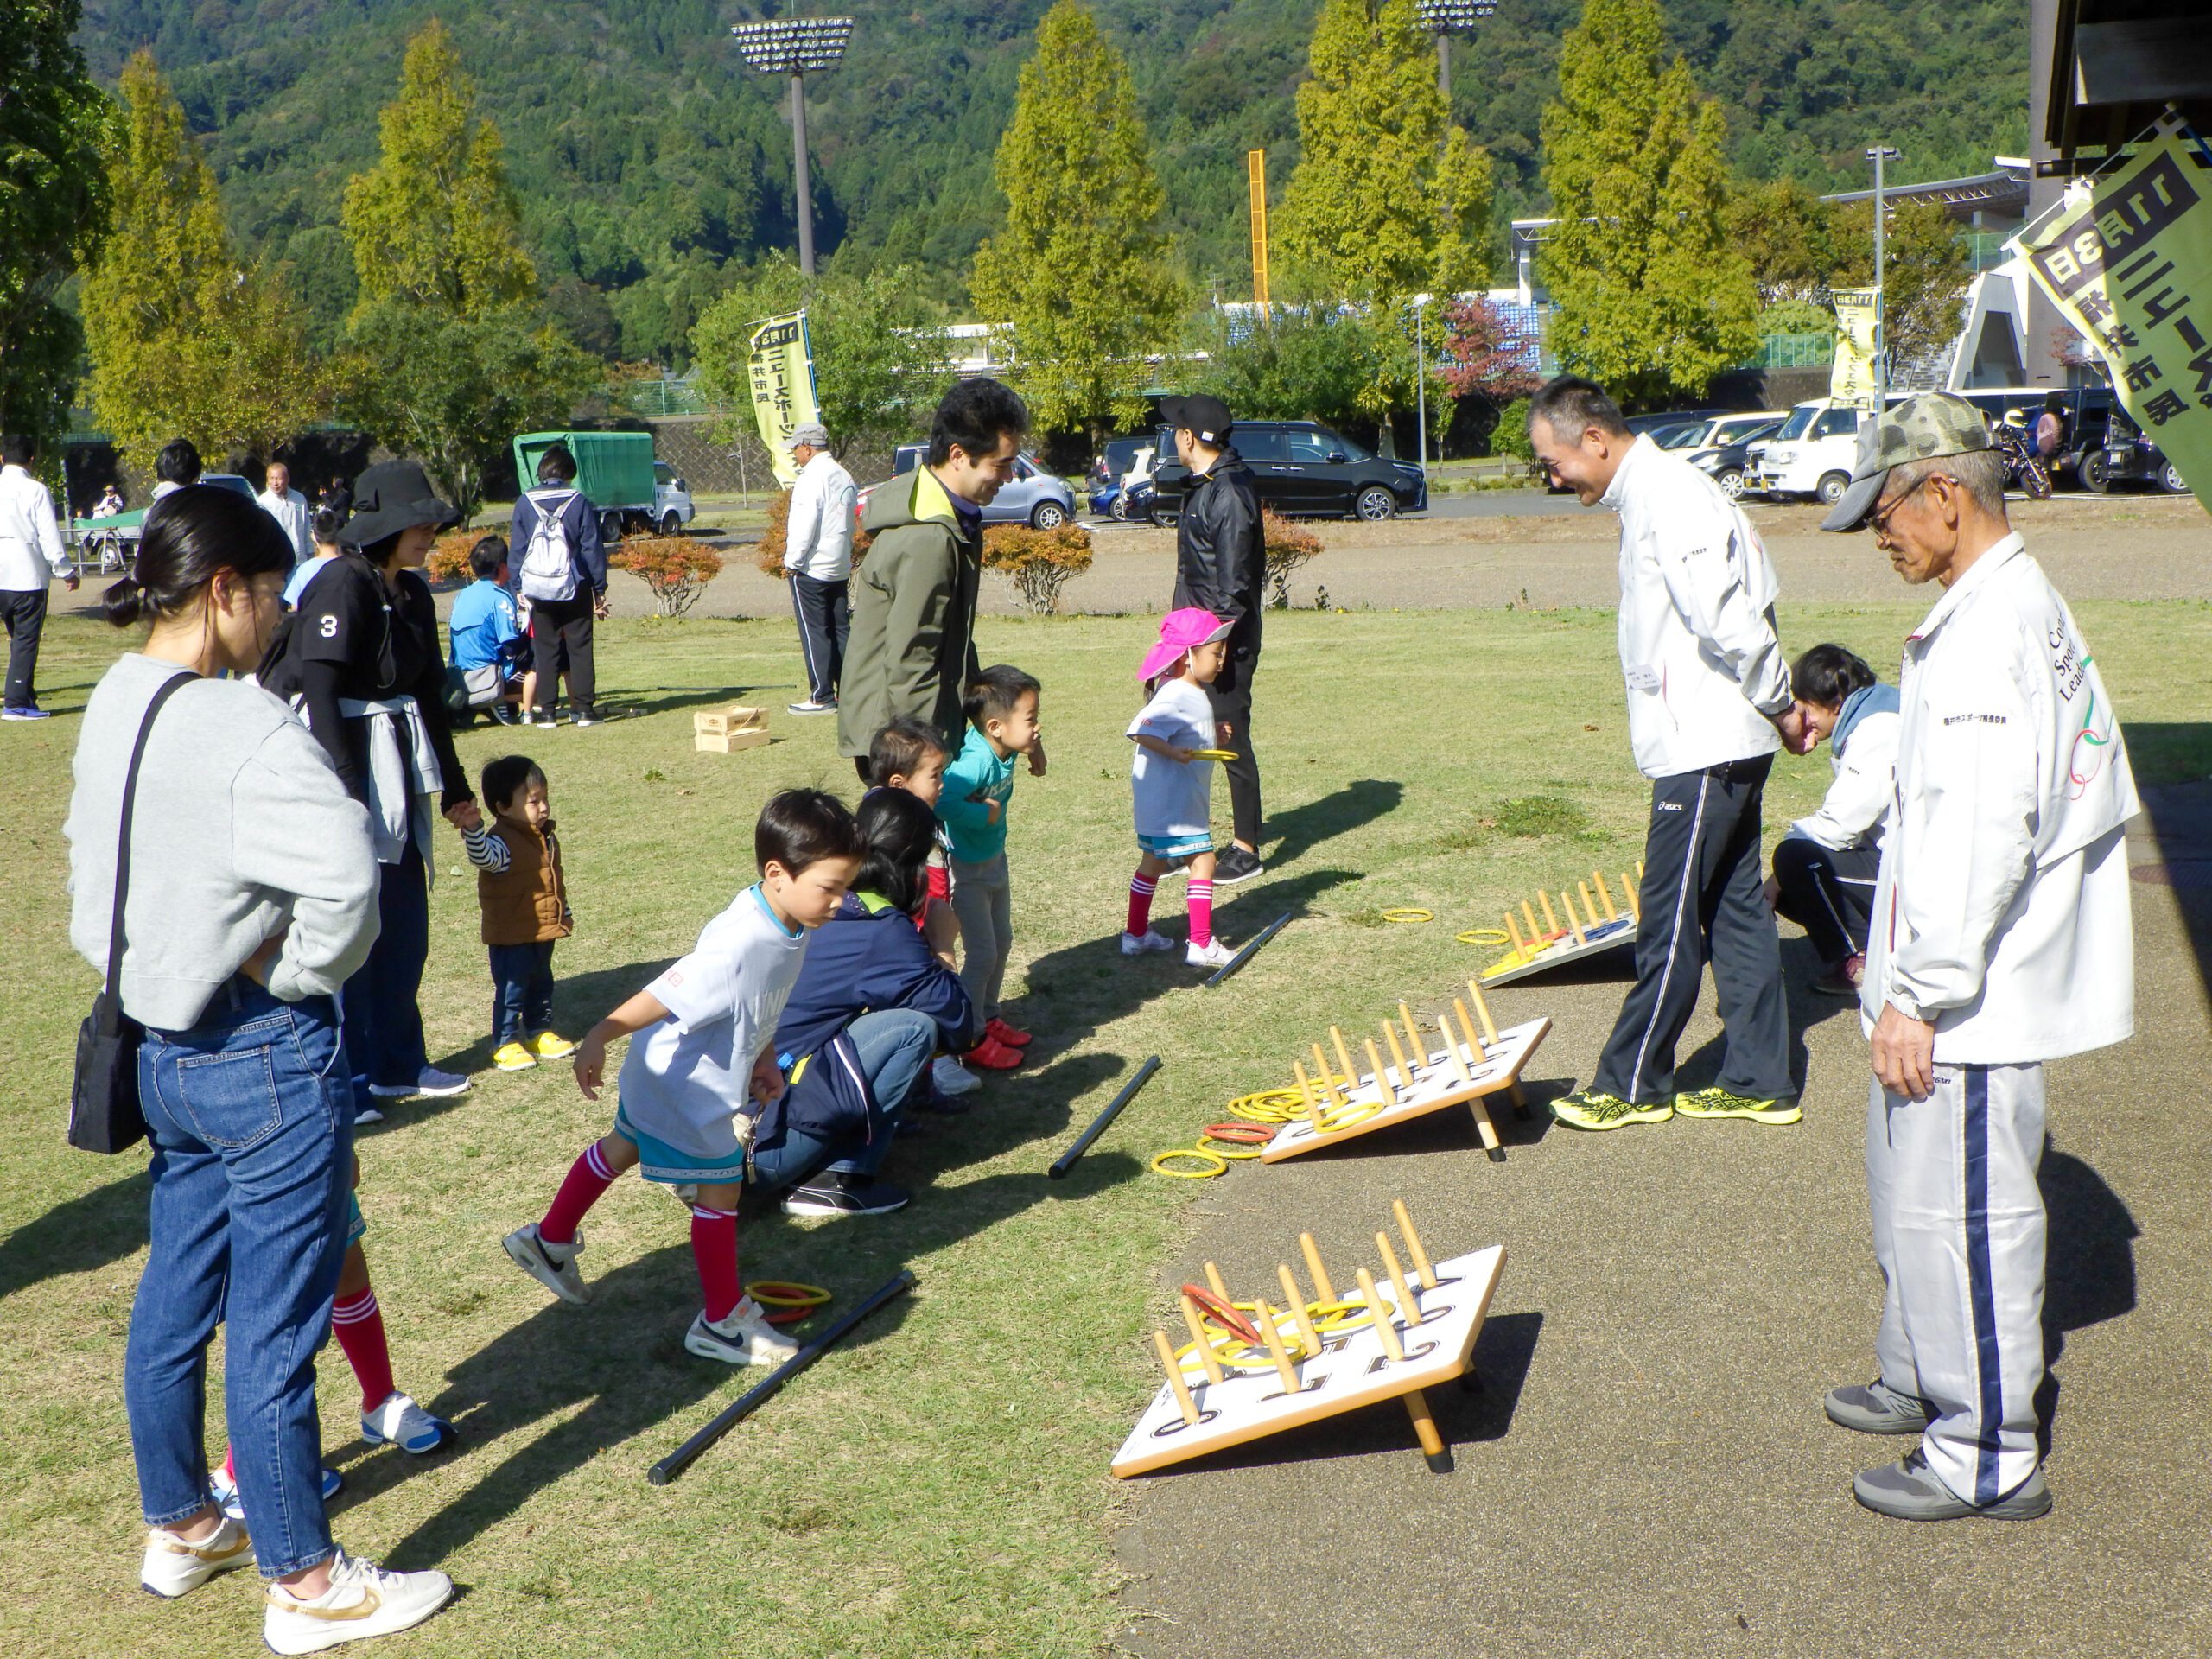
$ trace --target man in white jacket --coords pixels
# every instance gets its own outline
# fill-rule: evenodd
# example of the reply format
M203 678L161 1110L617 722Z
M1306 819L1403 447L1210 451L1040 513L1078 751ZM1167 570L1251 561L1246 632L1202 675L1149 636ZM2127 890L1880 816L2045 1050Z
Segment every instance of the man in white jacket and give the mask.
M293 546L295 565L315 556L310 529L311 517L305 496L291 489L289 467L282 461L271 461L265 470L265 488L254 498L258 505L275 519Z
M798 426L785 442L799 470L791 493L783 563L789 580L810 685L807 699L787 705L793 715L835 714L849 625L849 585L856 504L855 481L830 453L827 429L817 423Z
M1904 648L1896 800L1880 868L1860 1006L1873 1064L1866 1153L1876 1257L1886 1281L1874 1381L1831 1391L1826 1414L1840 1425L1874 1434L1922 1434L1914 1453L1857 1476L1853 1493L1866 1508L1905 1519L2032 1518L2051 1505L2039 1465L2035 1395L2042 1380L2046 1218L2037 1177L2046 1125L2043 1062L2126 1039L2133 1027L2132 926L2123 823L2139 808L2119 726L2075 621L2005 518L2003 464L1974 407L1944 393L1916 396L1862 428L1854 480L1822 529L1874 528L1878 545L1908 583L1939 582L1944 592Z
M1 718L16 722L48 718L36 703L35 676L52 580L60 579L73 592L80 582L63 545L49 492L27 470L35 453L29 437L12 434L0 438L0 618L8 636L8 663Z
M1604 1130L1683 1115L1795 1124L1802 1116L1788 1063L1786 1008L1775 923L1761 877L1761 801L1773 755L1785 741L1798 753L1806 746L1771 615L1779 585L1771 563L1746 518L1707 475L1626 429L1615 404L1591 381L1560 376L1532 399L1529 436L1553 482L1620 515L1618 640L1635 761L1654 785L1636 944L1637 977L1589 1085L1553 1103L1556 1119L1578 1129ZM1674 1074L1675 1045L1695 1005L1709 960L1727 1042L1717 1084L1678 1093Z

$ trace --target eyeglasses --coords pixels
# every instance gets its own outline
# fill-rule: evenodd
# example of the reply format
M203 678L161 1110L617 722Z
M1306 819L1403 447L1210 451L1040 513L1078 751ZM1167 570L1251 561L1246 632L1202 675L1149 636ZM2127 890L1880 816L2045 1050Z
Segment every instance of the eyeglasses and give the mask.
M1868 518L1868 526L1879 537L1887 537L1891 519L1902 506L1929 483L1941 474L1929 474L1922 479Z

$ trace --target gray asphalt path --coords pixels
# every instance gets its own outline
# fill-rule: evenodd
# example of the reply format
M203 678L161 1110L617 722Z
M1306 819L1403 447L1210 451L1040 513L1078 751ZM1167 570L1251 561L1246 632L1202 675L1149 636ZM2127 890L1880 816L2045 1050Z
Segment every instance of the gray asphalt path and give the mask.
M1487 1164L1457 1113L1292 1165L1240 1167L1206 1192L1188 1253L1160 1272L1161 1299L1210 1258L1248 1295L1311 1228L1341 1279L1364 1261L1395 1197L1406 1199L1436 1257L1503 1242L1510 1256L1477 1354L1484 1392L1431 1391L1459 1465L1450 1477L1426 1473L1402 1408L1382 1406L1132 1485L1118 1552L1132 1579L1117 1650L1155 1659L1225 1656L1905 1656L2200 1655L2212 1641L2203 1587L2212 1448L2212 1263L2203 1201L2212 1172L2201 1108L2212 1028L2180 899L2194 904L2201 949L2212 940L2212 787L2191 785L2164 797L2185 845L2135 836L2139 1034L2125 1046L2054 1065L2044 1185L2052 1213L2050 1311L2058 1391L2049 1472L2057 1506L2039 1522L1905 1524L1857 1508L1850 1476L1908 1447L1834 1428L1818 1408L1827 1387L1867 1379L1881 1288L1868 1245L1862 1158L1866 1069L1855 1017L1807 988L1813 965L1802 937L1785 938L1794 1023L1803 1022L1806 1121L1795 1128L1683 1120L1592 1136L1520 1123L1507 1165ZM1529 1070L1546 1096L1586 1077L1618 1007L1625 976L1528 984L1497 994L1499 1023L1548 1014L1555 1027ZM1708 1082L1719 1065L1709 990L1684 1046L1686 1084Z

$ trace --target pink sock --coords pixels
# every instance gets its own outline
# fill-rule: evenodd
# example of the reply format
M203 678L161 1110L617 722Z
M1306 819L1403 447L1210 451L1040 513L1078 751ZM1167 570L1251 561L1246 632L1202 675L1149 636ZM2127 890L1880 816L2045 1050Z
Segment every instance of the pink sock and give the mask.
M1202 947L1211 943L1213 881L1192 878L1187 883L1190 943Z
M592 1143L575 1162L540 1225L540 1238L545 1242L558 1244L573 1243L580 1220L616 1179L601 1154L597 1142Z
M1133 876L1129 889L1127 931L1130 935L1142 937L1149 929L1149 911L1157 883L1156 879L1146 876L1141 872Z
M373 1288L365 1288L358 1296L336 1301L332 1311L333 1331L361 1386L364 1413L377 1408L395 1389L386 1336Z
M691 1240L703 1295L706 1319L709 1324L719 1323L735 1308L742 1295L738 1262L736 1214L695 1205L692 1208Z

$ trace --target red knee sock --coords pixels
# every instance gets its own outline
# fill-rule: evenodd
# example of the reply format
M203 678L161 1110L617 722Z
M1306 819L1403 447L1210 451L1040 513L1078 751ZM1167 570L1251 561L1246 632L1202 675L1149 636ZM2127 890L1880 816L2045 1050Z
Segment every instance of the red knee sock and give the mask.
M742 1295L738 1260L736 1214L696 1205L692 1207L691 1240L702 1291L706 1319L709 1324L721 1322L735 1308Z
M1148 931L1150 909L1156 886L1156 879L1146 876L1141 871L1133 876L1129 889L1127 931L1130 935L1141 937Z
M335 1301L332 1313L333 1331L360 1384L365 1414L380 1405L395 1389L385 1332L373 1287L365 1287L357 1296Z
M540 1225L540 1239L556 1244L573 1243L580 1220L616 1178L601 1154L597 1142L592 1143L575 1162Z
M1187 883L1190 944L1204 947L1211 942L1213 881L1192 878Z

